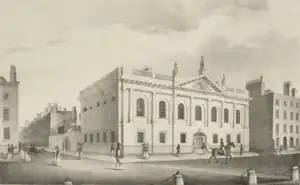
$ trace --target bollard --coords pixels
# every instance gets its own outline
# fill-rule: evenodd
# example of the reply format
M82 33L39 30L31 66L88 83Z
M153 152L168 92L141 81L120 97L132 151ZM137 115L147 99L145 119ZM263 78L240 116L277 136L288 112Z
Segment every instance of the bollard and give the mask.
M66 180L64 183L64 185L72 185L72 182L70 180Z
M257 177L255 172L256 171L252 169L248 171L248 185L257 185Z
M180 173L178 170L174 176L174 185L184 185L184 181L183 177Z
M299 180L299 176L298 167L297 166L293 166L292 168L291 179L293 181L298 181Z

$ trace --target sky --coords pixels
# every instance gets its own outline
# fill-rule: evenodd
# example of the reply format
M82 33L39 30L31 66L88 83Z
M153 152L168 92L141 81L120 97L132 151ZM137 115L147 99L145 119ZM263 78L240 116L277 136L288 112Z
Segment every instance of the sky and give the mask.
M18 78L20 82L20 125L22 126L25 120L32 120L38 112L42 112L48 103L56 102L68 108L80 105L78 98L80 90L97 80L115 68L121 66L137 67L150 66L154 71L165 74L171 74L173 63L177 61L179 70L178 75L183 78L195 77L199 68L200 57L204 56L206 70L217 80L221 80L222 75L226 73L228 85L238 88L244 88L246 81L258 78L263 74L267 87L276 92L282 92L282 85L284 81L292 80L292 86L300 89L299 73L300 63L299 41L300 37L300 24L297 24L296 17L300 17L300 1L296 0L283 1L277 0L193 0L186 1L178 0L129 0L125 1L115 0L17 0L0 0L0 75L9 79L9 68L11 64L16 65Z

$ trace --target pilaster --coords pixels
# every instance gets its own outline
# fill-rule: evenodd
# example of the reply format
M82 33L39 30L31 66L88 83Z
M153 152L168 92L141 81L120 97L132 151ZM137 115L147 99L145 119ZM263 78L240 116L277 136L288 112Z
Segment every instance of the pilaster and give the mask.
M132 107L132 91L129 87L127 90L128 90L128 123L131 123L132 119L132 109L131 111Z
M234 128L235 127L236 117L235 118L236 110L236 105L237 104L233 103L233 109L232 116L233 114L232 123L231 127Z
M210 99L207 99L207 107L206 118L207 116L206 123L207 128L208 127L210 123L211 119L210 114Z
M221 105L221 107L220 116L221 114L220 118L220 122L218 123L220 123L219 127L222 128L224 123L224 103L222 100Z

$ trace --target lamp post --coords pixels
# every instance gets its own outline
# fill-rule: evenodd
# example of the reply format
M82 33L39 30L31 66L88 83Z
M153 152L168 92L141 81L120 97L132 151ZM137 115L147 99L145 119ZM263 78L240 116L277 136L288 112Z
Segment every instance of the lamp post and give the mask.
M175 78L178 72L178 69L177 64L175 61L174 66L172 78L172 106L173 104L172 112L173 110L172 115L172 153L175 154Z

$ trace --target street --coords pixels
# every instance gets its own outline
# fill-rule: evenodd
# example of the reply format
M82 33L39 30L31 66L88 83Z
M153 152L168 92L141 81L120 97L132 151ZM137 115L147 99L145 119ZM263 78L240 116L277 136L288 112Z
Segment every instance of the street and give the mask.
M261 170L266 174L274 174L274 170L279 173L282 170L288 170L288 166L292 164L298 160L298 156L285 156L277 157L263 156L248 158L233 159L232 163L228 164L207 164L207 160L175 161L171 162L141 163L125 164L122 167L123 170L114 170L114 164L107 162L92 160L78 160L74 157L68 156L62 156L60 167L52 166L52 154L48 153L43 153L36 156L32 156L32 162L27 164L17 163L5 165L1 163L1 183L61 183L68 179L72 180L76 184L92 183L109 184L172 184L172 180L171 176L178 170L182 173L186 184L196 184L200 183L211 184L217 184L221 182L224 184L242 184L246 182L241 179L241 174L246 171L247 167L261 167L257 170ZM259 178L259 183L267 180L264 178ZM282 174L282 178L288 178L288 174Z

